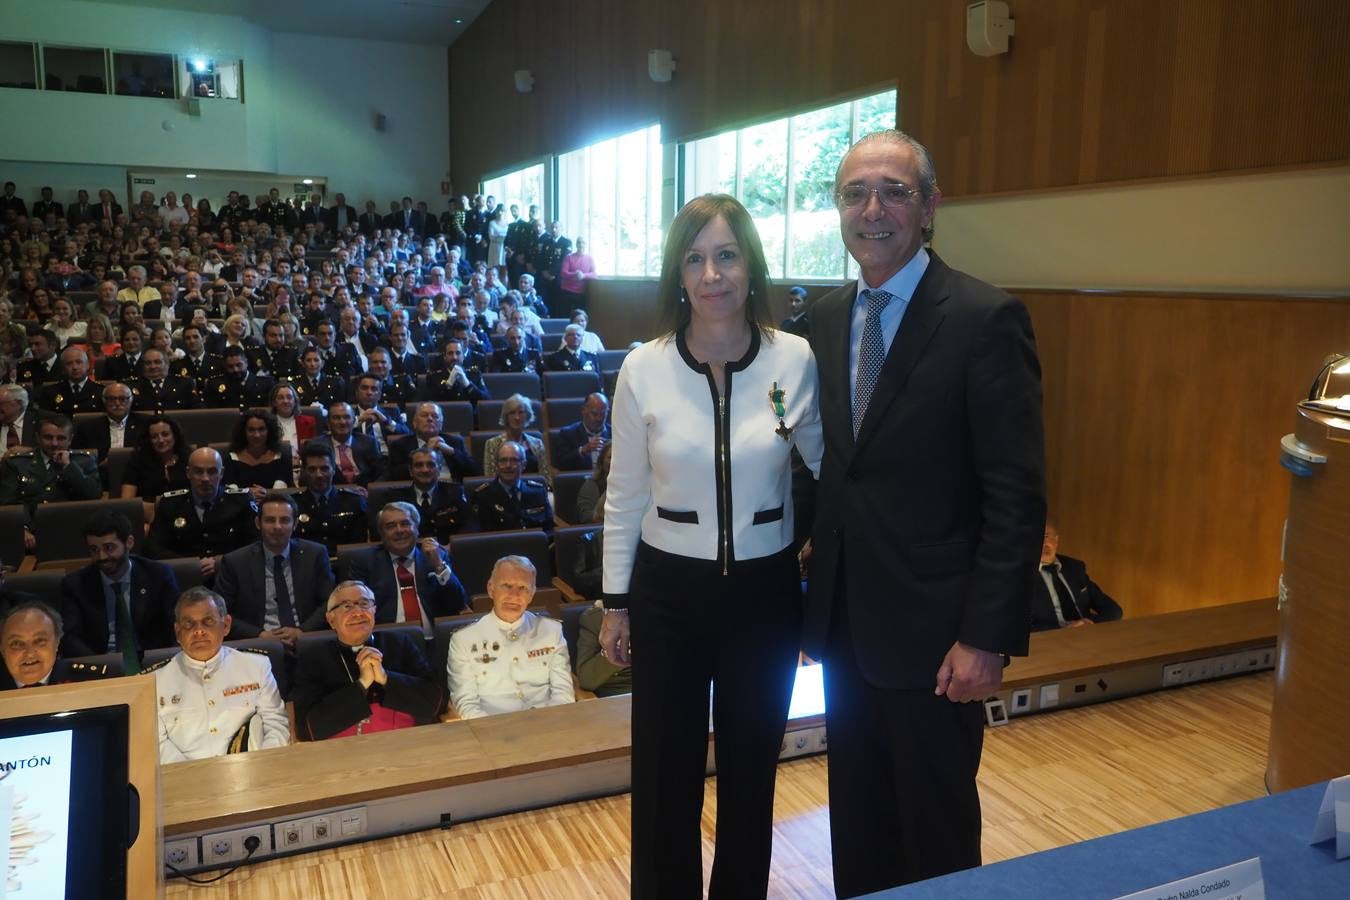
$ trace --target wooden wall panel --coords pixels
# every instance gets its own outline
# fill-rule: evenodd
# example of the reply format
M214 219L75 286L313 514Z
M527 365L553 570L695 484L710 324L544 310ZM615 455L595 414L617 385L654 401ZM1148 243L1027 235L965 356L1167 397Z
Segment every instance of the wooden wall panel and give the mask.
M879 3L874 0L686 0L680 3L631 3L618 0L494 0L449 51L452 171L461 190L496 171L660 120L666 141L706 134L891 84L899 86L899 121L933 150L944 191L957 196L1350 160L1350 6L1339 0L1026 0L1011 3L1017 30L1009 55L977 58L964 45L964 3L937 0ZM679 66L671 84L657 85L646 76L646 51L658 47L672 50ZM515 94L510 73L529 68L537 78L533 94Z
M1278 464L1278 440L1293 428L1295 402L1304 396L1326 353L1350 351L1350 301L1251 296L1150 295L1020 291L1033 316L1043 374L1050 504L1062 532L1064 552L1087 560L1091 574L1133 617L1274 596L1280 570L1280 540L1288 503L1289 476ZM592 320L609 348L651 338L656 285L639 280L603 280L592 284ZM785 286L775 286L775 308L786 309ZM811 286L812 298L831 287Z

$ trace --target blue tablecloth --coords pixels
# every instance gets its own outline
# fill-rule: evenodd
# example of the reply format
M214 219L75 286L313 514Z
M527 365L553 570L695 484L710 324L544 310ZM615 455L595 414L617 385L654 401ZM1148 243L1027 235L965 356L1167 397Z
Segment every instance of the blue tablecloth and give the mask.
M1056 900L1107 900L1259 856L1268 900L1311 900L1315 898L1350 899L1350 859L1335 861L1334 841L1313 846L1308 844L1326 782L1268 797L880 892L870 896L898 900L926 898L1044 898Z

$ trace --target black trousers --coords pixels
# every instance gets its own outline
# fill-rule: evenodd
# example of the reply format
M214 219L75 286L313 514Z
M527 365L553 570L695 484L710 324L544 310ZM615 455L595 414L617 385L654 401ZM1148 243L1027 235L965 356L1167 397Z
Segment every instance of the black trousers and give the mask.
M716 847L708 897L742 900L766 895L771 851L774 786L800 642L801 594L796 560L791 548L771 557L731 564L725 577L715 562L670 555L644 544L639 547L630 589L633 650L632 753L632 897L639 898L698 898L702 891L701 819L706 772L710 685L717 771Z
M824 661L830 813L834 883L838 898L852 897L980 865L981 814L976 779L982 748L984 722L982 703L955 703L933 694L933 688L902 690L874 686L860 675L855 658L845 602L836 599Z

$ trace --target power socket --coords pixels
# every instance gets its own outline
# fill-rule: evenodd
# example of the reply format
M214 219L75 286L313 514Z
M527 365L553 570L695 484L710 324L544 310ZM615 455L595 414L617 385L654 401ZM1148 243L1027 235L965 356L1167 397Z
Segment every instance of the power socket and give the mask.
M1015 715L1029 712L1031 708L1031 689L1021 689L1011 692L1009 713Z
M191 869L200 866L200 848L198 838L193 837L184 839L165 841L163 850L165 863L179 870Z
M255 859L272 854L272 833L270 825L261 825L235 830L202 835L201 854L201 865L211 867L242 860L249 856L245 843L247 837L257 837L260 845L250 858Z

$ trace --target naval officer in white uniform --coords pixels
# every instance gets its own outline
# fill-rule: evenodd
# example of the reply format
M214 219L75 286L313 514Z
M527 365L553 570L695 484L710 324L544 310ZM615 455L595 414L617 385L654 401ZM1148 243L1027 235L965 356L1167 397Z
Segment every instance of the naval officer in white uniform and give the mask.
M451 700L460 717L466 719L575 702L568 650L560 622L526 611L536 591L536 569L525 556L507 556L497 560L487 586L494 608L477 622L456 632L450 640L447 667Z
M222 646L231 624L224 599L205 587L194 587L182 593L174 607L174 630L182 652L146 671L155 675L159 709L159 743L161 763L207 758L243 751L285 746L290 742L288 720L267 655Z

